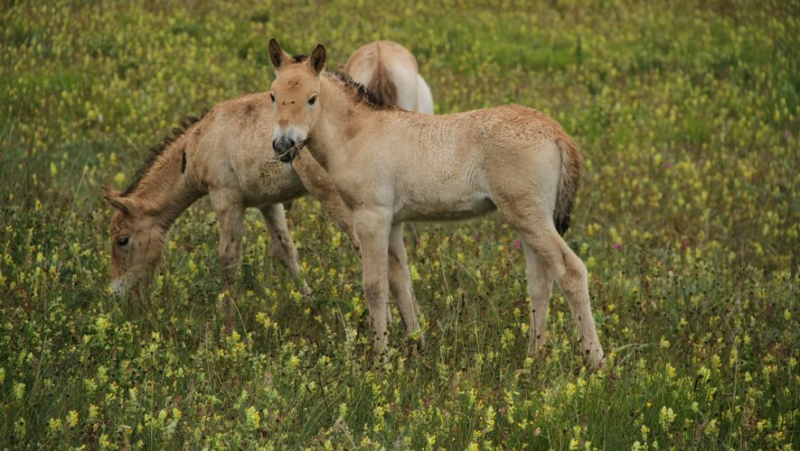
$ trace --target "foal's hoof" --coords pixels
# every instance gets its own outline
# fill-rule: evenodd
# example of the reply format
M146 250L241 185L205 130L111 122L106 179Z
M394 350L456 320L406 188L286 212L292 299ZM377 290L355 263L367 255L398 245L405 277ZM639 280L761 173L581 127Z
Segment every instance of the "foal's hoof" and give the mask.
M420 331L416 331L406 336L406 343L409 348L415 357L416 356L423 353L426 347L426 342L424 334Z
M595 350L594 352L584 351L589 353L584 360L588 370L594 372L599 371L605 368L605 364L606 362L603 354L601 350Z
M388 347L381 351L375 351L373 358L373 367L378 368L382 368L388 364L392 360L393 360L398 351L394 349Z

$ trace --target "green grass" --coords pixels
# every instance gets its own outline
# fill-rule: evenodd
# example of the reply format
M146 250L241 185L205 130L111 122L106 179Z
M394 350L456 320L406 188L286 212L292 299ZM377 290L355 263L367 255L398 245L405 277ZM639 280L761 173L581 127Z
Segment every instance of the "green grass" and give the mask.
M460 1L372 4L368 2L229 2L10 2L0 12L0 361L0 448L299 448L511 448L650 449L793 448L800 442L799 333L800 265L800 5L794 1L568 2ZM239 313L232 332L225 332L216 249L218 226L206 199L176 222L157 283L143 299L117 300L108 293L108 209L100 196L103 183L124 189L152 147L182 118L237 95L266 90L274 74L266 56L268 39L274 35L291 53L309 52L317 42L325 43L333 69L361 44L383 37L401 42L416 54L440 114L512 102L535 107L558 119L579 144L588 164L567 240L589 266L593 309L608 360L606 369L590 376L582 368L569 311L558 289L554 291L544 358L526 359L527 309L523 256L515 233L495 214L477 221L452 224L417 224L405 232L416 294L423 312L428 348L418 356L404 343L398 312L390 329L393 352L386 366L375 367L369 350L367 313L360 286L360 264L313 199L298 201L287 215L313 296L302 298L287 272L270 257L268 234L256 213L248 215L244 265L233 295Z

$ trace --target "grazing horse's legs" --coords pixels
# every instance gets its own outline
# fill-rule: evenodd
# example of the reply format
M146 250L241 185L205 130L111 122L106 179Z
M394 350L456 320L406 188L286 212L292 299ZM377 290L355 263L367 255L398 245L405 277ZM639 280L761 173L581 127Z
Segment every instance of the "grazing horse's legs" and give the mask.
M527 265L526 275L530 300L530 332L528 348L528 354L531 356L536 356L545 342L546 324L546 317L554 280L552 273L547 266L543 265L532 249L527 243L523 243L523 247Z
M406 329L406 333L410 335L418 331L420 327L418 320L419 309L414 297L413 288L411 283L410 272L408 268L406 251L403 241L403 227L402 222L392 225L389 239L388 276L390 290L396 301ZM424 337L420 335L419 342L420 346L424 346Z
M245 206L239 197L239 193L228 190L218 190L210 193L213 208L217 214L220 232L219 251L223 285L224 289L230 288L241 260L242 237L244 232L243 224L245 211Z
M220 233L219 250L223 289L232 290L235 275L241 261L242 239L244 231L243 223L246 208L237 192L229 190L217 190L210 193L213 208L217 214ZM225 317L225 328L226 334L232 330L235 314L235 305L231 296L227 293L222 300L221 309Z
M280 263L285 266L296 280L300 280L300 266L298 253L287 227L284 207L278 203L277 205L269 204L260 208L261 212L271 236L271 242L273 253ZM304 279L302 282L302 290L304 294L310 293L310 289Z
M372 342L376 351L380 354L385 351L388 339L387 327L388 277L388 258L389 238L391 226L391 212L379 210L356 210L353 215L357 234L361 242L361 248L363 275L363 288L371 319Z

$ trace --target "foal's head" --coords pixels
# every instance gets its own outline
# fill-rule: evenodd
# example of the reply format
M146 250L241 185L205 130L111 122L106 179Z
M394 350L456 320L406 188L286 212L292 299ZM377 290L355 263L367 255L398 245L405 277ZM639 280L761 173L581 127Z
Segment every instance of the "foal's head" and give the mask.
M315 48L309 57L302 56L292 57L282 49L275 39L271 39L269 46L270 59L277 70L277 76L272 84L270 92L277 125L274 131L273 148L277 155L282 154L307 138L320 113L320 107L317 101L320 93L320 75L325 65L326 53L324 47L320 44Z
M130 287L144 288L149 282L155 269L161 258L164 244L166 240L166 231L158 222L156 216L146 214L146 209L139 199L123 196L120 192L104 187L104 199L116 210L113 215L109 231L111 240L111 287L113 292L118 295L124 295Z

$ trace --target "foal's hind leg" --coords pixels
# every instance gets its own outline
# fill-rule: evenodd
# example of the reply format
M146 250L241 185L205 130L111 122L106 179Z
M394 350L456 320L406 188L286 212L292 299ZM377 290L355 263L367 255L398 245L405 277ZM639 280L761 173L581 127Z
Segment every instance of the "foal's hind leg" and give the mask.
M584 264L567 245L555 229L551 214L547 208L525 199L515 198L516 202L511 202L511 197L496 196L495 202L502 213L518 230L525 245L529 246L530 250L526 249L526 257L529 251L534 257L535 265L531 266L532 259L528 259L528 267L529 289L532 295L531 310L535 308L534 304L542 305L541 287L548 285L547 278L553 277L566 297L580 336L582 353L585 362L592 368L601 367L604 354L598 338L591 310L588 289L588 273ZM539 329L534 320L530 332L534 347L541 344L537 338ZM542 268L546 278L543 284L531 277L537 268ZM537 320L533 315L533 311L530 319ZM544 322L543 314L540 321Z
M530 299L530 331L528 349L528 354L535 357L539 352L545 341L546 325L546 317L551 295L554 280L551 269L542 264L540 260L529 245L523 242L523 247L527 265L526 277Z
M582 356L590 367L596 368L601 366L604 354L596 332L595 324L591 310L588 288L588 273L585 265L560 237L552 224L540 230L534 231L529 228L520 227L520 231L525 241L530 247L541 264L549 268L566 297L580 336Z
M271 243L274 255L289 271L294 279L300 280L300 266L298 253L287 227L284 207L280 204L273 205L269 204L260 208L271 236ZM302 280L302 290L304 294L310 293L310 289L304 280Z
M388 276L390 289L397 303L408 335L412 335L420 329L418 318L419 309L414 296L403 238L403 227L402 223L392 225L389 241ZM419 345L424 348L424 336L420 334L419 339Z

